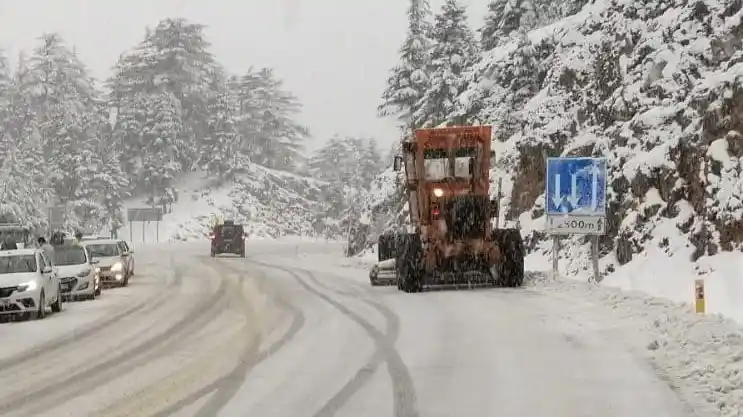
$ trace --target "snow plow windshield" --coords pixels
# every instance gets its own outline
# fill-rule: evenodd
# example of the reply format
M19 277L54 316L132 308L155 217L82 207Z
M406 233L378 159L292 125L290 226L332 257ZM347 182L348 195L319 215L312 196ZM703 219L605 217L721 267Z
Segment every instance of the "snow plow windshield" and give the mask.
M465 147L453 149L453 178L451 174L452 170L448 151L443 148L426 149L423 153L425 177L426 181L442 181L449 178L460 179L470 179L472 175L470 165L473 158L477 158L477 147Z

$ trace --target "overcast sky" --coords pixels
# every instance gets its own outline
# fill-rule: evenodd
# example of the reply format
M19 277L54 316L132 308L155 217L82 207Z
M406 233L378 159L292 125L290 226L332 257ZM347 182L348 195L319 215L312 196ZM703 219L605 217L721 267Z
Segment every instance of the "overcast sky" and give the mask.
M289 89L299 97L304 106L301 120L309 126L315 139L308 147L313 148L333 134L374 136L385 148L398 138L395 120L376 118L376 109L390 67L396 63L398 50L406 30L407 0L81 0L0 0L0 46L13 59L22 50L31 50L42 32L59 32L68 43L73 45L97 78L105 80L121 52L141 41L146 26L154 27L161 18L180 17L206 25L206 35L218 60L231 72L240 73L252 65L274 67ZM489 0L462 0L469 8L470 19L478 27ZM432 0L432 7L436 12L444 0Z

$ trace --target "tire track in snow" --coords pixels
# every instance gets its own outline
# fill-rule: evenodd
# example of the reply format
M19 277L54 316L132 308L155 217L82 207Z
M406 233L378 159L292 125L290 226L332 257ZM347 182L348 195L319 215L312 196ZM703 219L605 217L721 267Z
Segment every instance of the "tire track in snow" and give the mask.
M369 322L339 302L308 284L296 271L302 272L311 281L320 287L333 291L337 291L320 283L313 272L298 268L287 268L259 262L254 263L283 271L291 275L299 285L309 292L317 296L335 308L362 328L375 342L377 348L371 359L328 401L312 417L332 417L369 381L383 361L387 363L388 371L391 379L393 392L393 416L398 417L418 417L417 396L410 372L396 349L395 344L400 332L400 321L396 314L382 304L357 295L353 295L378 311L384 316L387 326L387 335L381 332ZM347 291L344 295L350 295Z
M211 296L203 299L176 323L157 335L122 352L117 355L113 355L103 362L77 372L73 371L40 383L39 388L26 391L21 395L5 400L0 400L0 415L10 412L16 412L23 409L24 414L36 415L59 404L60 401L76 398L113 379L124 375L127 369L133 371L136 367L150 362L157 357L158 353L165 354L180 342L179 337L189 335L222 312L226 307L221 301L226 295L227 281L220 276L220 286ZM182 270L176 269L176 275L182 275Z
M12 356L0 359L0 373L5 373L13 369L20 368L33 361L70 345L88 340L97 335L97 333L122 320L138 313L147 313L160 307L162 302L167 298L168 291L172 291L172 287L180 287L182 283L182 274L174 274L174 280L169 283L164 283L153 296L148 297L131 307L115 314L107 316L88 325L81 330L68 333L64 336L41 344L31 349ZM171 255L171 265L175 263Z
M304 313L279 296L276 300L279 307L290 312L292 319L290 327L279 340L271 344L267 349L259 351L260 344L248 344L242 353L238 364L230 373L216 380L169 407L157 413L152 417L167 417L187 407L208 395L214 393L212 397L196 412L195 417L213 417L232 400L253 368L262 362L268 359L278 352L292 340L305 325L306 321ZM241 275L241 280L245 279L248 273L233 266L222 265ZM259 272L262 280L265 279L265 272Z

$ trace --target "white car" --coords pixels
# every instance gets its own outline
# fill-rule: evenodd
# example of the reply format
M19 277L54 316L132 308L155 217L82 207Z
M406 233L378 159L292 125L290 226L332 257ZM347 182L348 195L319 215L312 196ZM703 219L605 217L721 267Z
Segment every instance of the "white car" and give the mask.
M54 262L61 285L62 295L64 299L94 299L101 294L102 287L96 265L98 261L93 260L84 244L85 243L67 242L65 244L54 247Z
M33 318L45 318L48 306L55 312L60 312L62 308L62 302L60 282L51 262L46 258L43 251L39 249L20 249L16 250L0 251L0 315L18 315Z

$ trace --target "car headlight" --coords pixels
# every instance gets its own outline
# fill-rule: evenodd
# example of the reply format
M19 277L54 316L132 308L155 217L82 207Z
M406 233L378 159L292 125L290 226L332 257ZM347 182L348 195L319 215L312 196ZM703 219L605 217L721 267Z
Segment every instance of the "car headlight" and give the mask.
M433 190L433 194L437 197L442 197L444 194L444 190L440 188L434 188Z
M17 289L18 292L33 291L37 289L38 285L36 281L29 281L19 285Z
M87 269L87 270L80 272L77 275L77 277L86 277L90 275L91 269Z
M123 266L121 263L117 262L112 266L111 271L115 272L120 271L122 270Z

